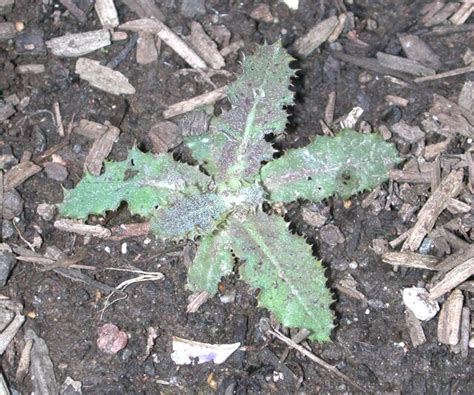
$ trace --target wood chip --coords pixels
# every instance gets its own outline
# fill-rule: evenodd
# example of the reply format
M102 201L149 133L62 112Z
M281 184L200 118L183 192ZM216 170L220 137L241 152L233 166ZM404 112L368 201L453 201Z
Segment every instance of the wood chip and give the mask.
M463 295L461 291L456 289L450 295L443 305L439 316L437 334L438 341L443 344L450 345L455 345L459 343L460 337L460 328L463 304Z
M338 291L352 299L358 300L358 301L362 302L363 306L367 306L367 297L361 292L357 288L357 283L352 276L349 275L344 278L340 280L336 283L336 288Z
M27 74L40 74L45 72L45 66L42 64L28 64L24 65L20 65L15 68L15 72L20 75Z
M412 126L407 124L403 121L393 124L390 128L391 131L410 143L415 143L425 138L425 133L417 126Z
M449 138L441 142L425 146L424 151L423 157L427 160L432 160L436 158L437 156L446 151L451 141Z
M155 43L155 37L152 33L144 32L143 31L138 33L138 38L136 52L136 60L138 64L144 64L142 65L149 64L155 62L158 58L158 52Z
M46 45L54 55L64 57L77 57L85 55L107 46L111 44L109 31L101 29L101 30L90 31L81 33L69 34L51 39L46 41Z
M64 137L65 133L61 115L59 103L54 101L53 106L53 111L54 119L57 131L59 135L59 136Z
M386 95L385 99L388 103L402 107L407 107L409 103L409 100L399 96L391 95Z
M223 55L219 51L215 42L207 35L202 26L199 22L193 21L191 24L191 32L190 41L192 45L195 50L210 67L214 69L222 69L225 65L225 61Z
M462 249L449 256L439 263L434 269L441 272L448 272L467 260L467 259L474 258L474 246L470 246L470 247Z
M334 120L334 114L336 99L336 93L337 92L333 91L328 95L328 102L325 108L324 116L324 120L326 124L331 124Z
M18 164L7 171L4 176L4 192L7 192L17 187L29 178L42 170L42 168L34 163L29 161L25 161Z
M162 121L152 126L148 133L148 137L150 138L152 145L152 152L156 154L166 152L171 149L174 148L182 142L182 136L177 125L169 121Z
M123 224L115 227L111 229L111 233L110 240L122 240L126 238L145 236L150 232L150 223L138 223L136 224Z
M158 20L162 21L166 20L163 14L158 8L155 4L155 0L120 0L125 4L141 18L150 18L152 17Z
M377 59L382 66L400 71L401 72L417 76L429 76L435 74L435 70L427 67L414 60L388 54L379 51L376 55Z
M339 22L338 17L333 16L322 21L315 26L307 32L304 36L297 39L294 45L294 49L299 56L303 57L307 57L322 44L328 39L331 34L335 29Z
M199 107L206 105L213 104L217 101L225 97L226 97L227 87L222 87L217 89L203 94L181 102L172 105L167 108L163 113L163 117L167 119L192 111Z
M440 58L425 41L422 40L419 36L410 34L403 34L399 36L399 40L402 46L404 52L406 56L410 59L414 60L427 67L435 70L435 71L442 67L442 63Z
M347 18L347 14L343 13L338 16L338 23L336 27L333 32L329 36L327 41L330 43L335 42L339 37L343 31L346 24Z
M426 183L430 183L432 172L409 171L397 169L391 169L389 172L389 176L390 180L395 181L399 183L422 184Z
M16 111L14 107L11 103L6 103L4 104L0 103L0 122L7 120L9 118L14 115Z
M245 46L245 44L243 40L239 40L235 42L234 42L223 48L222 48L220 52L223 57L225 57L229 55L237 52L237 51Z
M348 63L353 64L359 67L375 72L386 75L390 75L398 78L405 81L411 81L409 75L389 67L382 66L377 59L346 54L341 51L334 51L330 54L335 58Z
M444 22L454 13L459 9L460 5L459 3L453 3L455 2L451 3L446 4L428 20L424 21L424 25L428 27L434 26L440 24Z
M471 205L457 199L451 198L453 199L450 199L447 206L447 210L453 214L456 214L467 213L471 211L472 207Z
M15 25L13 23L9 22L0 22L0 42L9 40L15 37L16 33Z
M114 3L114 0L95 0L95 4L94 8L104 29L112 29L118 26L119 22L117 10Z
M30 339L25 342L25 346L24 346L19 359L18 366L15 377L17 382L19 383L23 382L24 378L25 378L29 371L30 362L31 354L31 350L33 345L33 341L34 340Z
M111 151L114 143L118 138L120 134L120 129L111 125L108 125L108 130L99 138L95 140L85 160L84 167L85 169L94 175L98 175L100 174L103 162L107 157Z
M54 374L54 367L50 357L48 347L45 341L41 338L31 329L26 329L25 334L25 340L33 340L33 346L31 352L30 377L31 377L33 392L37 394L59 394L59 387Z
M450 19L451 22L455 25L462 25L470 16L474 11L474 0L464 0L463 4L461 6L454 14Z
M203 59L169 28L163 23L157 20L148 18L143 18L137 20L131 21L121 25L119 28L123 30L138 31L136 32L143 31L155 34L166 44L169 46L192 67L198 70L206 69L207 66Z
M89 82L93 86L108 93L117 95L124 94L135 94L136 90L129 82L127 78L121 73L108 67L100 65L99 61L86 58L79 58L76 63L75 72L80 75L81 78Z
M3 15L7 14L11 12L15 3L15 0L0 0L0 15Z
M453 136L459 134L469 138L474 138L474 115L466 109L449 100L438 94L434 94L432 107L429 109L429 113L442 124L442 128L439 132L447 135L448 136Z
M429 270L436 270L436 266L440 263L440 259L434 256L426 255L421 254L412 252L387 252L382 255L382 261L391 265L396 266L401 266L411 268L415 268Z
M426 235L428 233L432 230L438 217L446 207L450 199L457 196L462 189L462 181L464 172L462 169L453 171L446 177L442 181L436 190L432 194L422 208L418 214L417 221L410 234L403 246L402 250L407 250L416 251Z
M459 95L458 100L458 105L464 108L468 111L472 113L474 113L474 82L472 81L466 81L463 86Z
M73 129L73 132L84 136L90 139L95 140L102 136L108 129L108 126L98 123L90 121L85 119L81 119L78 126Z
M79 8L73 0L60 0L60 2L79 22L83 23L87 22L87 16L83 10Z
M474 258L470 258L465 261L447 273L444 278L433 287L430 291L430 299L434 300L440 297L454 288L466 280L474 274Z
M405 321L409 332L410 338L414 348L418 347L426 342L426 338L420 321L416 318L414 314L410 309L405 309Z
M54 222L54 227L59 230L78 234L82 235L86 235L101 238L107 238L111 236L111 231L103 226L101 225L88 225L78 221L67 219L62 219Z

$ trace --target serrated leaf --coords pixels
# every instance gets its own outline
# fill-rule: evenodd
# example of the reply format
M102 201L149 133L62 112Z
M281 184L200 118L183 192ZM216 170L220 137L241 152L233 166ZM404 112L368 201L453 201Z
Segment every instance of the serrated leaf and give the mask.
M389 169L399 162L399 157L393 144L387 143L377 134L364 134L358 133L353 130L344 130L334 137L318 137L309 145L305 147L288 151L284 156L265 165L261 171L262 180L266 189L270 192L271 201L289 202L301 198L315 201L319 201L335 194L343 198L347 198L355 193L370 189L388 179Z
M59 209L61 215L65 217L84 219L90 214L103 214L107 210L115 210L122 201L127 201L131 213L149 217L155 210L156 206L166 204L179 192L185 191L188 186L197 186L205 190L211 182L210 178L195 168L179 162L174 161L170 154L155 155L143 153L136 149L132 149L126 161L105 163L105 172L99 176L94 176L88 173L73 190L64 191L64 200Z
M195 190L195 193L179 196L168 206L164 206L156 210L150 222L151 229L154 234L160 238L165 239L176 239L191 238L211 232L221 223L225 216L226 211L230 208L222 197L213 193L200 193Z
M229 88L228 97L233 109L224 113L213 121L210 128L211 132L207 134L186 139L188 146L193 152L196 159L200 161L211 175L218 181L224 181L243 178L249 180L258 173L262 161L271 160L274 151L270 144L265 141L264 136L270 133L279 134L284 131L287 120L287 114L283 107L293 103L293 95L288 88L290 80L294 73L289 67L289 63L292 59L281 46L279 42L272 45L265 45L258 47L254 55L245 59L243 66L243 73Z
M240 270L241 278L260 291L258 298L260 305L269 309L283 325L290 327L306 328L311 331L310 339L320 341L328 340L333 324L333 315L330 309L332 298L330 293L326 286L326 279L324 275L324 270L320 262L313 258L310 246L301 238L289 232L288 226L282 218L277 216L269 216L259 211L256 215L248 216L243 222L233 221L229 224L229 231L232 241L232 248L237 257L246 262Z
M216 294L218 285L223 277L232 272L234 263L234 259L230 249L230 239L228 234L224 229L215 234L209 234L201 239L195 258L188 272L188 286L191 291L196 292L206 291L211 296Z

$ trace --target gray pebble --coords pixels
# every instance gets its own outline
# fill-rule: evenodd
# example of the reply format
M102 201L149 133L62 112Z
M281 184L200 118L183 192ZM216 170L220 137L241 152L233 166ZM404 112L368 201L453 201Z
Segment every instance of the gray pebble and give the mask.
M50 162L45 165L45 170L47 177L51 179L56 181L61 182L65 181L68 176L68 172L66 168L60 164L58 163Z
M381 300L377 299L372 299L368 300L368 306L376 310L381 310L383 309L385 305L384 304Z
M0 169L5 170L7 170L18 163L18 161L15 156L14 156L11 154L2 154L4 155L0 155Z
M348 262L345 260L338 260L334 262L331 262L330 264L331 268L338 271L343 271L347 270L349 266L349 262Z
M323 227L320 232L320 236L321 240L327 244L332 247L334 247L337 245L345 242L345 238L344 236L338 227L332 224L328 224Z
M56 206L52 204L44 203L42 203L38 205L37 209L37 213L42 219L46 221L50 221L54 218L56 210Z
M2 227L2 239L5 240L10 238L14 235L16 231L11 221L5 220L3 220Z
M16 217L17 217L21 214L23 210L24 202L20 194L14 189L4 193L3 210L3 218L7 220L11 220Z
M4 287L6 284L10 273L12 269L16 262L16 259L10 248L6 244L2 243L0 246L0 287Z

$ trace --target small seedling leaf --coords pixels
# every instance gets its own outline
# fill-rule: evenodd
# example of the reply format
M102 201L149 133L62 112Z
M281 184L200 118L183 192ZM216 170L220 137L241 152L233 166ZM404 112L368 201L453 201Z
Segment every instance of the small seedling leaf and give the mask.
M191 291L196 292L206 291L211 296L216 294L218 285L222 278L233 271L234 259L230 249L230 240L227 231L221 231L214 234L210 234L202 238L192 265L191 266L188 273L188 286Z
M288 151L284 156L265 165L261 171L262 179L265 187L270 193L271 201L291 202L300 198L316 201L320 201L335 194L344 199L354 194L374 187L388 179L388 170L400 161L394 145L387 143L377 134L363 134L350 130L344 130L334 137L321 136L316 138L311 144L305 147Z
M306 328L312 332L310 338L314 340L325 341L329 339L330 332L333 326L333 315L330 308L332 297L326 286L326 280L322 264L312 256L311 247L301 238L289 232L287 223L280 216L271 216L259 211L256 215L248 216L244 222L234 221L229 225L233 251L244 263L239 272L242 279L261 292L258 296L260 305L269 309L284 326Z

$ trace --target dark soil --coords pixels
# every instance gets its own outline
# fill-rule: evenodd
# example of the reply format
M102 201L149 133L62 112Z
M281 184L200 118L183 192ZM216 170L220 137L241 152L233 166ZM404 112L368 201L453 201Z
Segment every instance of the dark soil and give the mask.
M270 317L268 311L257 308L255 294L235 278L226 279L221 289L223 293L236 291L234 303L224 304L215 296L193 314L187 314L186 266L183 261L183 244L144 243L143 237L127 240L128 252L121 254L121 242L92 239L85 247L90 256L82 263L98 267L95 279L113 286L132 276L128 273L109 271L105 269L133 266L146 271L160 271L166 275L161 281L134 284L127 289L128 298L111 305L100 319L105 296L95 289L19 261L2 293L23 303L30 317L23 328L32 328L47 342L59 384L69 377L82 382L84 393L98 394L173 393L308 393L348 393L352 388L292 350L282 366L278 360L286 348L277 341L265 343L260 320ZM432 394L474 394L472 358L466 361L436 341L436 320L423 324L428 341L416 349L412 347L405 321L401 290L426 280L420 270L394 272L370 249L374 238L394 239L404 226L393 207L376 212L360 206L365 194L345 203L335 198L321 204L330 209L329 223L337 225L346 240L334 247L324 242L320 231L301 220L302 201L288 206L287 219L293 222L296 230L315 243L315 254L326 264L329 287L350 272L369 301L368 306L336 292L337 325L329 344L308 343L314 352L368 389L385 393ZM8 146L18 159L27 150L35 156L62 141L50 116L40 110L51 110L54 101L60 102L64 124L83 118L102 123L108 121L122 130L109 159L123 159L133 143L149 149L146 133L159 119L166 106L212 89L194 74L182 75L175 72L188 66L163 44L158 63L142 66L137 64L133 53L116 68L130 79L138 94L127 97L112 96L92 88L74 74L75 60L46 55L17 55L14 42L0 44L0 88L4 96L30 97L30 104L11 119L9 126L0 126L1 149L8 152ZM389 125L401 119L414 123L428 109L433 91L448 97L457 95L467 76L462 76L417 86L401 87L380 76L333 59L329 44L324 44L319 52L298 63L297 102L291 112L289 132L281 143L283 147L304 145L322 131L318 120L323 119L328 93L337 90L336 117L347 114L356 104L364 109L363 119L375 128L383 123ZM206 1L207 13L195 18L204 24L220 23L245 41L244 53L251 53L256 44L281 39L287 47L323 18L337 12L331 1L300 1L299 11L292 11L277 1L268 2L278 23L258 23L248 15L259 1ZM71 188L79 181L90 141L73 134L69 145L57 153L66 161L70 176L62 183L52 180L42 171L17 188L26 203L18 225L24 237L29 241L40 228L43 242L40 252L53 245L70 255L84 245L84 238L59 231L36 214L37 204L62 202L62 187ZM360 21L369 18L376 20L378 27L372 31L362 30L359 38L370 45L363 49L344 37L338 40L348 54L373 56L378 50L398 54L400 50L396 33L419 31L420 8L429 1L357 1L347 6ZM46 40L66 33L98 29L100 24L93 10L89 12L87 24L81 25L70 15L64 15L55 23L52 12L64 9L54 1L52 6L40 1L17 0L15 10L4 18L8 21L24 21L27 33L42 34ZM237 352L224 364L177 367L170 358L172 335L212 343L230 343L240 341L251 349L246 352ZM461 56L467 49L466 33L425 39L441 57L445 70L463 66ZM118 354L106 355L96 345L98 328L105 322L115 323L130 336L128 346ZM188 34L191 19L181 16L179 0L158 2L168 25L181 34ZM19 383L14 380L22 339L15 343L17 353L3 359L4 374L11 387L22 393L31 391L30 377ZM16 65L42 62L47 67L44 74L20 76L13 71ZM123 48L125 42L117 42L88 56L106 62ZM150 356L144 361L148 327L156 328L159 334ZM387 94L400 95L411 101L407 108L391 107L384 99ZM136 221L123 210L105 220L108 226ZM135 15L120 1L116 1L121 22L136 19ZM241 55L226 59L228 70L238 72ZM5 241L12 245L25 245L15 234ZM274 380L275 372L282 372L284 379ZM78 5L87 5L87 0L79 0Z

